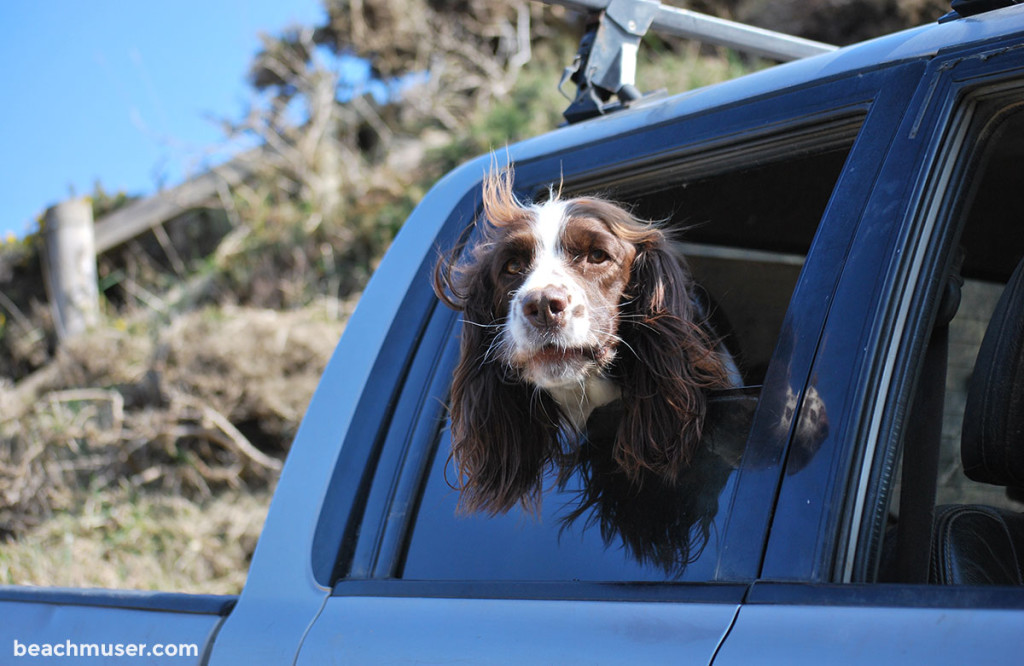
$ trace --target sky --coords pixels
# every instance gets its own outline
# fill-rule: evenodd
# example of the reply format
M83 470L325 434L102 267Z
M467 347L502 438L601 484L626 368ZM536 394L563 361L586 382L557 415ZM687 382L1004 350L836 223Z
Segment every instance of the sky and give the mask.
M239 120L254 94L245 81L249 63L260 47L259 33L277 34L290 25L316 25L325 16L319 0L177 0L170 2L47 0L3 0L0 4L0 57L6 82L0 104L0 241L12 233L19 238L36 230L36 218L49 206L75 195L89 195L98 181L108 193L152 194L161 186L170 187L203 170L203 166L223 161L231 148L215 119Z

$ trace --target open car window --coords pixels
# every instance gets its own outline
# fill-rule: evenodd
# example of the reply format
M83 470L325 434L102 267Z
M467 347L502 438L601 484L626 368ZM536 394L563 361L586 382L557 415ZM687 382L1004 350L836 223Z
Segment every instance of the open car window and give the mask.
M747 435L762 383L806 255L863 117L848 116L823 127L774 136L760 144L716 152L640 175L620 174L618 178L573 187L581 193L597 192L627 205L641 218L666 221L679 232L694 278L704 291L712 324L738 362L745 387L712 394L706 445L676 488L651 483L639 488L609 480L609 461L599 445L582 470L561 483L549 473L540 514L534 517L518 508L499 516L459 514L448 424L443 424L432 440L429 466L417 489L409 533L394 574L408 580L587 581L708 581L729 579L719 568L723 520L733 499ZM543 185L523 196L542 196ZM447 344L454 350L455 325Z

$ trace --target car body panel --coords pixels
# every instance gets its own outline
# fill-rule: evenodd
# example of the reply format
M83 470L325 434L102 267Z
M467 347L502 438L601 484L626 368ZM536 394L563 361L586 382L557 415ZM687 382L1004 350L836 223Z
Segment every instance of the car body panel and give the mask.
M995 587L951 587L877 584L821 585L774 583L755 583L729 637L716 658L715 665L819 663L838 664L919 664L1017 663L1024 648L1022 609L1019 590Z
M333 598L304 643L297 664L320 664L329 661L358 664L437 663L458 660L468 663L509 664L540 663L578 664L675 663L709 664L739 608L737 595L732 603L672 603L645 601L604 601L592 599L464 598L385 596L377 588L375 596L346 596ZM363 586L363 590L374 592L374 586Z
M110 663L126 658L142 663L158 663L174 656L175 664L201 664L222 621L234 602L235 598L128 591L6 588L0 589L0 616L3 628L3 661L10 664L9 657L23 657L33 663L65 663L76 655L93 663Z
M1021 639L1022 622L1020 609L974 609L955 612L943 608L818 606L814 605L777 606L744 605L735 628L715 660L715 666L736 666L754 664L803 664L826 663L833 665L875 665L997 663L1017 663L1024 645Z

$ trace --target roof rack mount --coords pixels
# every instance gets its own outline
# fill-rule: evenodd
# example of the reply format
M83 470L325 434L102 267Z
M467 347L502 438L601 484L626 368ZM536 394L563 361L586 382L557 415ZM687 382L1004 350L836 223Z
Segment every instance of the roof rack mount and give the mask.
M578 87L576 98L563 114L568 122L572 123L619 108L641 96L635 87L636 55L640 41L649 29L661 33L727 47L743 52L779 61L787 61L834 51L835 46L780 33L661 4L660 0L546 0L547 2L590 13L595 16L583 37L573 65L567 68L560 85L570 78ZM614 96L618 96L618 103L609 100Z
M1018 4L1020 4L1021 0L951 0L951 11L938 19L938 23L944 23L950 21L975 15Z

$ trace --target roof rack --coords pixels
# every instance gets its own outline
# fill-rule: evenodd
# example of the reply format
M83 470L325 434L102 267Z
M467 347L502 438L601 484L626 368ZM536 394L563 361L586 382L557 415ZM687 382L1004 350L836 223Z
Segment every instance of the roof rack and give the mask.
M577 96L563 114L569 124L620 108L641 97L635 86L636 55L640 41L649 29L664 34L696 40L779 61L787 61L834 51L835 46L759 28L675 7L662 5L660 0L545 0L551 3L590 13L592 19L582 39L572 66L566 69L559 87L571 79L577 86Z

